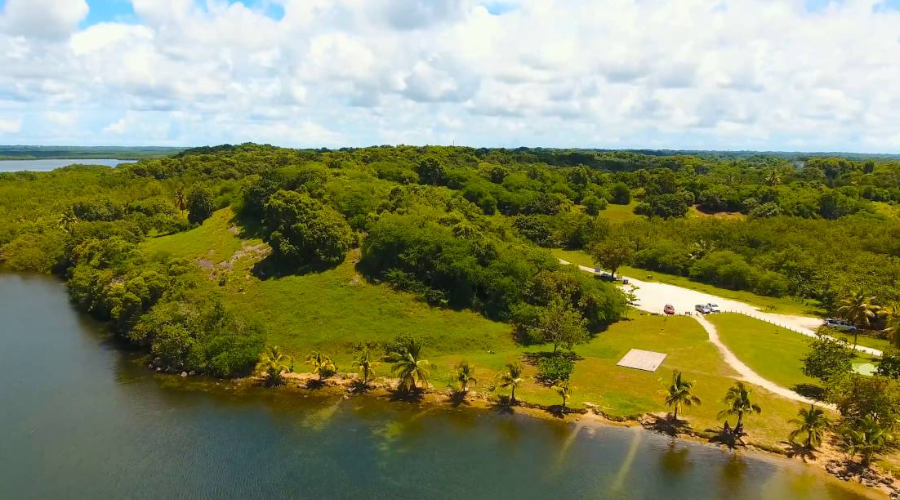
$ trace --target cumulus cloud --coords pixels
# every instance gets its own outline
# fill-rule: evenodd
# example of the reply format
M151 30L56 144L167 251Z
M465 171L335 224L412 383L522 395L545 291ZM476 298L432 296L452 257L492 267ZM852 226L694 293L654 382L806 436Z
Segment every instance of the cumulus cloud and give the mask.
M7 117L0 115L0 133L12 134L17 133L22 129L23 118L21 116L17 117Z
M0 31L13 35L28 37L51 39L65 38L75 30L80 22L88 15L89 9L86 0L7 0L0 14Z
M884 8L880 0L836 0L810 11L805 0L414 0L131 0L136 18L126 23L110 20L79 28L89 9L83 0L7 0L0 17L0 108L38 113L54 128L27 130L43 120L12 121L8 116L0 129L6 136L37 137L52 144L56 131L93 124L92 141L105 142L200 144L249 140L288 145L361 145L399 142L513 146L527 145L603 147L730 148L900 151L896 124L900 122L900 11ZM284 16L272 17L270 5L279 4Z

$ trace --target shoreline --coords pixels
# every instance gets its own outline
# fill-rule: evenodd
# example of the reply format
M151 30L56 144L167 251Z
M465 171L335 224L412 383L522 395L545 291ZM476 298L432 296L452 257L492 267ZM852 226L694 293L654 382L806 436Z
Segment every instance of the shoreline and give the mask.
M736 454L749 453L752 458L760 460L784 460L826 475L856 492L871 498L883 498L900 499L900 484L891 476L880 470L869 469L864 481L857 475L850 476L845 467L846 455L831 446L820 448L814 457L792 456L788 449L747 444L730 448L710 441L712 434L691 429L673 434L663 430L660 424L666 415L647 413L639 420L610 417L595 408L569 409L563 414L554 410L557 406L546 406L520 401L510 411L525 417L548 421L577 423L601 427L617 427L632 428L669 437L687 443L709 447ZM398 403L448 409L488 410L502 405L494 394L470 390L464 400L454 401L452 390L436 390L431 387L414 398L398 398L394 389L396 379L377 378L369 382L369 390L358 390L358 379L355 375L340 373L320 382L314 375L307 373L285 372L282 376L285 381L278 387L264 386L264 377L257 375L217 382L218 387L228 382L238 390L272 390L306 396L311 395L341 397L346 400L355 397L366 397L388 403ZM204 378L212 382L216 379L197 376L192 379ZM172 373L156 373L170 378ZM173 374L181 381L186 377Z

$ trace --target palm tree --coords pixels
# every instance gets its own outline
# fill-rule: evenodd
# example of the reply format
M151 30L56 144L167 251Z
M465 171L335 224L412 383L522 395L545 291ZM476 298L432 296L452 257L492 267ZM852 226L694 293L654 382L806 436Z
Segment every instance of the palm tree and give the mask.
M291 369L284 361L293 359L281 353L279 346L271 346L266 348L259 361L257 368L266 372L266 384L272 386L279 386L282 382L281 372Z
M504 388L508 387L511 389L510 404L515 406L516 402L515 393L517 387L524 381L523 374L523 367L517 362L516 362L506 364L506 369L500 376L500 381L499 386Z
M421 382L426 387L429 374L429 369L433 367L432 363L421 358L421 344L414 339L409 339L401 350L401 352L395 353L391 357L393 363L392 372L398 375L400 379L398 389L403 392L415 392L418 387L417 383Z
M73 211L69 209L60 216L58 223L59 227L69 234L71 234L74 230L75 225L77 224L78 220Z
M337 370L335 363L326 355L319 351L313 351L306 359L306 364L307 364L313 367L312 373L316 374L320 381L334 374Z
M842 318L862 328L868 328L880 307L874 303L876 298L867 296L860 290L857 291L842 299L838 312ZM854 348L856 347L859 333L858 330L854 333Z
M867 466L875 456L893 446L896 437L888 430L884 429L876 419L871 416L866 416L851 426L844 429L842 433L848 453L852 456L861 455L861 465Z
M666 405L673 408L673 420L677 423L679 410L684 406L702 405L701 399L692 393L693 382L684 380L681 371L673 370L672 378L672 382L665 393L666 395Z
M895 305L893 306L884 308L883 311L886 316L886 327L883 331L887 334L889 339L894 346L900 348L900 308Z
M356 356L355 362L356 366L363 376L363 387L367 387L369 377L375 374L375 368L379 363L373 360L368 349L364 349Z
M467 393L468 391L469 384L477 385L477 380L474 376L474 366L470 365L467 361L460 361L456 368L456 381L459 382L462 393Z
M562 400L562 410L565 411L568 399L575 388L570 387L568 378L557 382L552 388L561 396Z
M825 411L810 404L809 409L801 408L798 413L799 418L788 421L799 426L789 434L789 441L792 443L796 442L796 438L801 435L806 435L805 447L811 451L820 445L826 429L831 425L831 420L825 415Z
M718 418L726 418L732 415L737 415L738 419L736 425L736 427L742 424L743 414L761 413L761 408L752 402L750 398L751 390L741 381L739 381L727 391L724 401L727 406L727 408L718 413Z
M184 212L187 208L187 198L183 187L179 187L175 194L176 198L176 205L181 212L182 216L184 215Z
M774 186L781 183L781 172L776 168L771 169L773 170L768 171L765 177L765 183L770 186Z

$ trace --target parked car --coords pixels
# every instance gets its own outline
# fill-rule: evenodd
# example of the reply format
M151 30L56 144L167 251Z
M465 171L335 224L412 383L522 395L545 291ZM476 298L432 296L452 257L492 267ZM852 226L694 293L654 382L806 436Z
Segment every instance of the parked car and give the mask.
M664 313L667 315L673 315L675 314L675 310L674 306L670 304L666 304L664 308Z
M704 304L698 304L694 307L696 311L702 314L709 314L711 311L708 305Z
M708 303L706 305L710 312L711 313L717 313L721 312L721 311L718 305L714 303Z
M824 326L838 330L843 331L855 332L858 330L856 326L849 322L841 319L833 318L825 318Z

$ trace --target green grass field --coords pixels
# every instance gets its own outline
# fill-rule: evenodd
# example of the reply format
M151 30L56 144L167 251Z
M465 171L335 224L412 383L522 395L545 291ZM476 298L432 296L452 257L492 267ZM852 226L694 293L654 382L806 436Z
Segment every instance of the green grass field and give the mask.
M297 371L305 370L301 360L313 349L322 349L334 358L341 371L351 371L353 348L357 343L390 340L400 334L412 334L425 340L425 356L436 365L431 377L434 387L441 390L449 385L455 364L464 359L476 366L477 391L486 390L506 363L524 359L528 353L549 352L550 346L519 346L512 341L510 325L492 321L472 312L432 308L409 294L398 292L384 285L369 283L355 271L356 252L351 252L345 262L331 270L299 276L259 279L251 270L262 254L245 251L248 246L258 246L259 240L242 241L231 220L231 213L224 209L193 231L148 240L144 245L145 251L212 261L211 278L220 282L232 305L239 313L262 322L268 329L268 344L277 345L294 357ZM696 429L703 430L721 424L714 416L722 407L721 400L736 374L724 363L698 323L689 318L668 318L631 312L632 319L617 323L576 350L579 357L571 384L576 387L570 404L578 407L587 401L598 405L609 414L623 416L665 411L661 391L675 368L684 372L689 379L696 381L696 393L705 401L702 406L688 409L687 415ZM796 414L798 405L757 388L753 395L765 411L747 423L753 441L773 445L785 437L785 422ZM650 373L615 366L632 347L668 353L668 357L658 372ZM523 400L542 404L559 404L558 394L529 378L517 393ZM389 375L389 366L378 367L379 375ZM533 377L537 368L526 364L526 373Z
M818 381L802 374L802 359L808 351L811 339L789 330L741 314L723 313L707 315L707 319L716 326L721 339L738 358L763 377L782 386L790 388L798 384L808 384L819 385Z
M642 218L642 216L634 213L634 209L637 207L638 203L635 199L629 205L608 204L606 209L602 210L600 213L600 217L614 223L619 223Z

